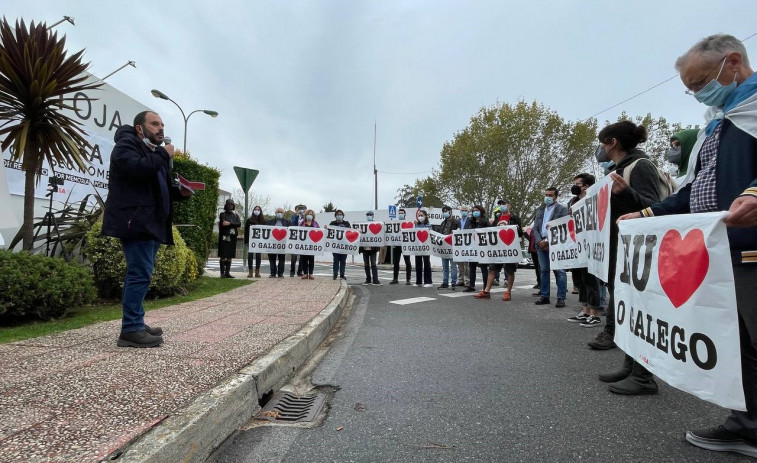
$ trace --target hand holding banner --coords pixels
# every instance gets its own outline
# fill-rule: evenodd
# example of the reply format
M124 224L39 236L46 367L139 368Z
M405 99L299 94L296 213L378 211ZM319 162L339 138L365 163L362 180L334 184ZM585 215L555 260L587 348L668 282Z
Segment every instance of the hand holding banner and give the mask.
M586 192L586 196L571 206L571 214L574 218L577 242L581 244L586 255L588 271L603 281L607 281L609 273L611 221L611 211L610 202L612 186L612 176L606 176L590 187Z
M326 230L325 252L330 252L351 255L358 255L359 251L360 235L359 231L353 229L341 227L332 227L328 226Z
M549 245L550 269L553 270L579 268L587 266L587 261L586 254L577 234L574 218L570 215L547 222Z
M323 254L325 247L325 230L312 227L297 227L288 227L287 249L290 253L302 255L312 255L317 256Z

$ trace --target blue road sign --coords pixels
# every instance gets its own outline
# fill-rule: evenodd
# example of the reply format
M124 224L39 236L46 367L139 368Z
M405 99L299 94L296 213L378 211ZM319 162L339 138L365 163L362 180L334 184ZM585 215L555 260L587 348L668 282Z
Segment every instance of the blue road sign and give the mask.
M417 198L417 207L420 208L422 207L423 203L423 196L421 195L420 194Z
M396 205L389 205L388 208L388 214L390 219L395 219L397 214L397 209Z

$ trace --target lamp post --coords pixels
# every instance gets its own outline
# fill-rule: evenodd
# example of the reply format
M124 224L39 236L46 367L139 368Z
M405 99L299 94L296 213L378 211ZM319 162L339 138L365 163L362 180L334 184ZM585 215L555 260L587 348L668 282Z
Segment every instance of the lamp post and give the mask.
M152 89L151 93L154 97L170 101L175 104L180 111L184 120L184 136L183 153L187 154L186 153L187 129L187 125L189 117L195 113L202 112L214 118L218 116L218 112L212 110L202 109L195 110L186 115L180 105L170 98L165 94L157 89Z

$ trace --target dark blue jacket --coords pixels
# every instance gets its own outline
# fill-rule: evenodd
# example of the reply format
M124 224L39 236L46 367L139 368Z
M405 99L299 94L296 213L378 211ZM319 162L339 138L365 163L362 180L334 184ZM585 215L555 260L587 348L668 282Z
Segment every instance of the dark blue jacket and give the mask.
M172 185L169 170L170 156L163 147L158 147L153 151L138 137L133 127L124 124L116 132L114 138L116 144L111 154L109 172L109 190L105 205L102 231L103 235L119 238L149 240L156 240L166 244L174 244L171 228L172 220L172 200L184 200L178 188Z
M751 194L757 186L757 139L737 127L729 119L723 119L718 148L716 171L716 187L719 210L727 211L735 199L743 194ZM690 212L690 183L663 201L655 204L645 210L645 215L650 215L649 211L656 216L686 213ZM734 264L740 262L740 252L750 250L757 250L757 227L741 228L728 227L727 231ZM698 174L702 166L698 158L695 172Z

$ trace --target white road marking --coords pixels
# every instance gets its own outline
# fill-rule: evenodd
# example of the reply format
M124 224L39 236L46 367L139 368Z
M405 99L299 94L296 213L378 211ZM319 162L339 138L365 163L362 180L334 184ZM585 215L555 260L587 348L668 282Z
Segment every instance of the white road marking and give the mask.
M416 303L436 300L435 298L425 297L414 297L416 298L401 299L399 300L389 301L389 303L400 305L406 305Z

